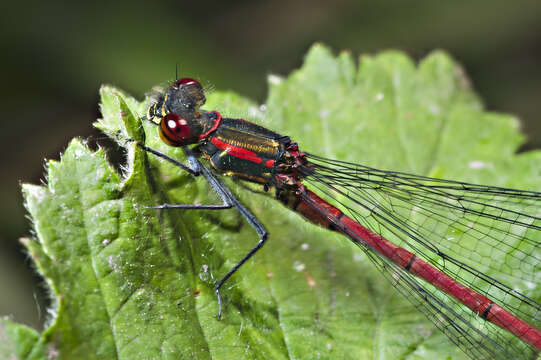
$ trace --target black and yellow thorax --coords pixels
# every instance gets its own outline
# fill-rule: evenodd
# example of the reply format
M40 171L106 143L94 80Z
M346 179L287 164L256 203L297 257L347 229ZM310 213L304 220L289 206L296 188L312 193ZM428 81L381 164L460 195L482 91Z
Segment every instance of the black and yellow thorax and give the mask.
M241 179L264 184L269 183L276 164L280 161L291 141L289 137L278 134L260 126L241 119L235 119L223 118L219 126L206 140L199 148L203 155L208 158L213 168L225 175L237 177Z

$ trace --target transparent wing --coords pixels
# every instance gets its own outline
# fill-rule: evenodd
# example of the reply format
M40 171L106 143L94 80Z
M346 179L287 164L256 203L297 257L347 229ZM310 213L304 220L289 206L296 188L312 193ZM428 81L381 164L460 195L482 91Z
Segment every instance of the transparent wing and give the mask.
M463 183L375 169L356 164L327 159L307 154L310 163L304 170L306 184L339 207L350 217L387 239L408 250L461 283L477 291L516 316L541 329L541 290L537 286L541 281L541 193ZM406 271L371 249L370 245L362 244L363 249L389 280L459 346L474 359L515 358L534 359L537 350L513 335L486 321L455 299Z

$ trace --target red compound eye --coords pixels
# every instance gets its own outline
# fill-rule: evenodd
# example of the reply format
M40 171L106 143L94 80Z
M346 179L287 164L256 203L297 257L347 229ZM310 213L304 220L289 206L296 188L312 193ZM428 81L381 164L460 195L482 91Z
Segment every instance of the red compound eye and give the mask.
M191 78L183 78L176 80L175 84L177 87L189 85L195 85L199 87L200 88L202 88L201 84L196 80Z
M160 125L160 136L164 142L172 146L181 146L186 145L191 138L193 138L191 130L186 120L182 118L178 115L174 113L170 113L162 118Z

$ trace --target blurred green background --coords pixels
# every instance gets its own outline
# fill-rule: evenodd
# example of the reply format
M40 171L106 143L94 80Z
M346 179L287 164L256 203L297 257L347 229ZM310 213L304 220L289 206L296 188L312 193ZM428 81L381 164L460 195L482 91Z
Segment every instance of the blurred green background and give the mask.
M404 50L417 60L435 48L445 49L463 65L489 110L518 114L528 141L523 150L541 146L541 119L539 115L541 95L541 3L537 0L507 1L499 0L455 1L335 1L311 0L186 2L182 1L145 2L141 0L109 2L31 1L5 3L0 14L3 81L1 101L2 122L0 249L0 315L11 315L17 321L41 328L45 317L42 281L31 271L31 263L18 243L17 238L30 234L30 222L26 219L19 188L20 182L38 183L44 180L43 159L56 159L73 136L95 139L101 135L92 129L91 123L98 117L98 88L103 83L110 83L140 97L154 85L173 78L177 62L180 68L180 75L198 78L205 84L221 90L230 89L263 103L266 95L266 76L271 73L286 74L301 65L304 53L315 42L323 42L336 50L349 50L354 54L371 53L390 48Z

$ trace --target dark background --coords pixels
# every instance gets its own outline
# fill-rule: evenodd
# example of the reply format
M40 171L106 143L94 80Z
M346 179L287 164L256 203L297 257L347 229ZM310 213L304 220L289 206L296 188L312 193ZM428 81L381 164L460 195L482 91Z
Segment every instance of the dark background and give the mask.
M521 118L528 142L522 150L541 146L540 100L541 95L541 3L537 0L511 1L505 0L402 1L325 1L321 0L241 1L207 1L203 3L172 1L150 2L134 0L113 2L12 1L0 11L1 82L1 166L0 193L0 315L12 314L15 320L39 327L45 316L36 299L43 299L43 292L17 239L30 233L30 223L25 217L19 182L39 183L44 178L43 159L56 159L72 137L101 136L90 126L98 116L98 88L103 83L110 83L140 97L154 85L173 78L176 62L180 65L181 75L198 78L218 89L230 89L261 102L266 98L266 75L272 73L287 74L302 63L303 55L314 42L323 42L337 51L347 49L355 55L389 49L402 49L418 60L435 48L446 49L464 66L474 86L490 110L515 114Z

